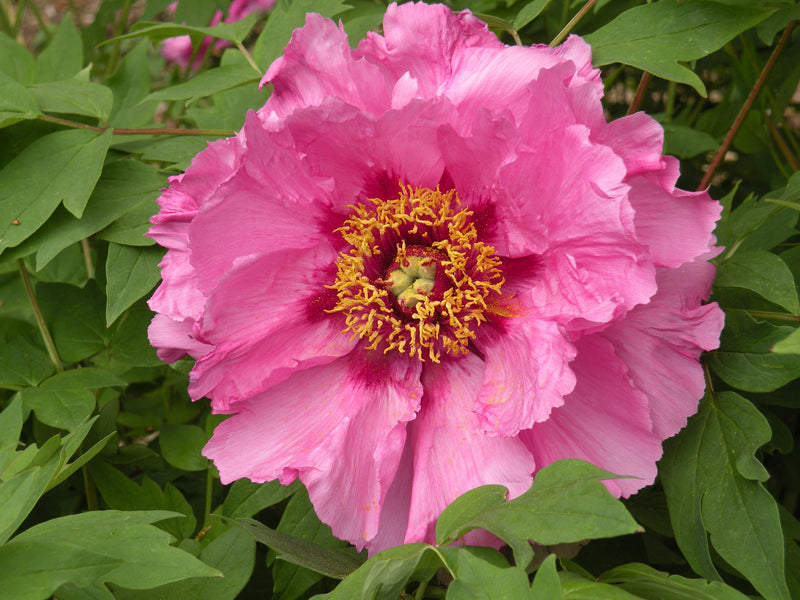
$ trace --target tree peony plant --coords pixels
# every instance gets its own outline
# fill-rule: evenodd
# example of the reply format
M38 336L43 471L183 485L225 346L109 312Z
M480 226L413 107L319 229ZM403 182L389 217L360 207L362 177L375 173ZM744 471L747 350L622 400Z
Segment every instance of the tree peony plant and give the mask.
M164 361L194 356L189 394L210 399L214 412L230 414L204 449L225 483L245 477L257 482L303 480L318 515L338 536L373 552L405 542L433 540L434 522L445 506L463 492L484 484L503 484L513 497L528 489L537 470L560 458L580 458L630 478L606 483L613 494L627 496L654 481L662 441L682 428L704 391L700 352L717 348L724 317L716 304L704 304L713 280L714 228L721 207L706 194L677 190L678 161L662 155L662 128L642 112L607 123L601 104L603 87L586 43L574 35L559 47L506 47L469 11L454 14L443 5L405 4L388 8L382 35L370 34L352 51L341 26L312 14L262 80L275 86L271 97L235 137L214 142L163 193L149 235L169 250L162 263L163 282L149 302L156 314L148 335Z

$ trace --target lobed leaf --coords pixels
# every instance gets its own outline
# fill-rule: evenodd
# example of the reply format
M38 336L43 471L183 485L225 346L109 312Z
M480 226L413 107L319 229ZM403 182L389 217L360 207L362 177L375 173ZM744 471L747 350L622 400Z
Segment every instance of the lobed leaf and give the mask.
M0 207L0 253L7 248L16 246L41 227L61 202L75 216L79 218L100 175L103 163L111 138L111 132L98 133L84 130L69 130L56 132L41 137L28 146L0 171L0 195L4 200Z
M789 596L785 581L783 546L780 521L776 502L760 483L769 475L752 454L771 438L768 422L751 403L734 392L724 392L705 397L696 416L692 417L683 434L665 443L665 453L660 469L677 542L694 570L708 579L720 579L709 558L706 536L708 530L714 548L726 562L741 572L767 600L788 600Z
M636 6L622 13L609 23L584 38L592 46L593 64L597 67L616 62L630 65L666 79L690 85L705 97L707 93L704 84L696 74L678 62L697 60L719 49L726 43L771 15L775 10L769 7L749 6L729 6L721 11L718 3L704 0L662 0L649 4Z

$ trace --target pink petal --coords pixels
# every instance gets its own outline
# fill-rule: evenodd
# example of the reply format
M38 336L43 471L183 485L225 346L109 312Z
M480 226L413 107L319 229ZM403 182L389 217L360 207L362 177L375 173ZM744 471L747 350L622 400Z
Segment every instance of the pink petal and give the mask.
M629 375L636 386L646 394L650 403L654 432L663 439L675 435L685 424L688 416L696 412L698 402L704 393L705 383L702 367L698 360L700 353L718 348L720 332L724 324L724 315L716 303L704 305L700 302L709 296L714 275L714 266L707 262L700 261L684 265L677 269L658 269L659 291L648 304L634 309L622 320L614 324L602 334L614 345L616 352L629 368Z
M553 410L549 419L520 434L520 438L532 452L538 469L564 457L586 460L615 474L635 476L639 479L616 479L605 483L613 494L627 496L652 483L657 472L656 463L661 454L661 437L652 431L646 396L631 385L625 363L617 357L611 344L597 336L586 336L577 343L578 354L572 366L577 378L576 390L566 398L563 406Z
M387 81L377 67L354 57L343 29L317 14L306 14L306 26L293 32L292 38L283 55L272 64L262 79L261 85L271 82L274 88L269 101L260 112L283 118L300 108L321 105L328 97L336 97L361 110L374 115L381 114L390 107L393 82Z
M715 239L712 232L721 213L721 205L716 201L711 199L706 191L688 192L674 189L674 185L666 189L660 186L658 181L659 173L643 175L636 175L628 180L631 186L630 199L636 213L635 219L637 238L648 246L649 251L657 266L674 268L699 256L707 253L714 247Z
M396 355L388 358L378 353L366 351L343 357L332 363L306 369L261 394L236 404L237 413L217 427L203 453L217 465L224 484L244 476L258 483L278 478L286 485L299 476L308 489L311 500L320 519L331 525L334 534L361 547L376 535L386 493L396 472L405 441L405 423L415 416L422 394L419 378L422 363Z
M156 314L153 319L148 329L148 337L151 344L158 349L157 353L160 359L169 363L177 361L188 354L195 358L199 358L214 348L197 340L194 336L194 327L195 323L192 319L176 320L162 314Z
M472 412L474 400L478 395L484 378L482 361L472 354L428 368L422 373L425 392L420 413L410 428L411 442L414 446L414 476L407 532L405 542L434 541L434 525L441 511L459 495L478 486L489 484L500 484L509 488L509 497L518 496L531 486L534 462L529 452L517 437L493 437L481 432L480 418Z
M427 98L438 95L453 75L453 71L458 65L458 56L466 49L476 47L504 47L485 24L467 11L454 14L442 4L390 4L383 20L384 36L369 33L366 39L360 42L355 54L380 67L390 81L397 81L407 72L417 80L420 97Z
M495 435L511 436L548 418L552 409L564 403L563 397L571 392L575 385L575 376L568 365L575 356L574 347L568 342L562 329L555 323L529 317L517 317L505 320L496 327L486 325L480 328L475 344L484 356L486 364L483 383L473 410L480 416L483 430Z
M326 242L313 248L298 250L284 250L234 263L234 269L218 285L209 297L202 323L203 340L217 347L197 362L191 376L190 395L194 398L205 396L212 398L215 409L226 411L230 403L253 395L287 378L295 370L330 361L349 352L356 342L345 332L342 316L326 313L323 295L333 273L332 265L338 254Z

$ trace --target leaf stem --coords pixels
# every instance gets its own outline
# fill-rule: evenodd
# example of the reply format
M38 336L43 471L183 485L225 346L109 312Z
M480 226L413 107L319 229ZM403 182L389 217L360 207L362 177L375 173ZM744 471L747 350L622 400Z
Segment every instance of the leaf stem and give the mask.
M697 190L706 189L718 167L727 152L744 120L779 56L789 39L795 21L791 21L785 28L782 35L741 108L734 122L710 164Z
M37 323L49 355L56 369L59 373L64 371L64 368L42 314L37 300L23 259L19 258L17 262L25 291L32 306Z
M234 43L237 49L239 49L247 61L261 78L264 74L264 73L259 67L254 60L252 56L249 52L244 46L241 41L235 41Z
M88 511L96 511L98 508L97 489L92 477L86 465L81 467L83 477L87 506Z
M98 132L104 132L111 128L113 135L180 135L213 136L230 137L237 133L231 130L211 129L156 128L143 128L135 129L119 128L99 127L48 115L39 115L36 119L63 125L70 127L85 129Z
M588 11L591 7L595 4L596 0L587 0L587 1L576 14L557 35L549 45L552 47L557 46L569 33L579 21Z
M207 473L205 495L204 517L203 522L205 528L211 524L209 522L211 511L213 488L213 478L211 465L209 461L209 466L207 469Z
M132 0L125 0L119 14L118 20L115 24L113 34L114 38L121 36L125 29L127 23ZM120 40L116 40L113 44L109 58L105 70L106 75L113 73L119 61L120 49Z
M83 238L80 242L83 256L86 268L88 278L90 279L94 278L95 271L93 263L91 259L91 252L88 240L87 238Z
M747 310L748 315L754 318L783 321L796 322L800 322L800 316L796 316L789 313L780 313L768 311Z
M785 159L787 160L794 171L800 170L800 161L794 156L767 112L765 110L765 120L772 136Z
M626 116L632 114L638 110L642 102L648 86L651 76L650 72L644 71L638 85L633 99L626 113Z

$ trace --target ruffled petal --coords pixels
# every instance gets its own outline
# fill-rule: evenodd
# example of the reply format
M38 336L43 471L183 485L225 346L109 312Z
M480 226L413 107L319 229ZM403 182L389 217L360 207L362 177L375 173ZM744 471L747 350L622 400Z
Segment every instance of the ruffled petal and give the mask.
M296 110L312 106L319 106L329 97L338 98L362 111L375 115L380 115L391 106L391 95L394 82L385 79L380 69L366 61L354 57L343 28L317 14L306 14L306 26L295 30L283 55L272 64L262 79L261 84L272 83L273 89L269 102L260 112L282 119Z
M711 199L707 192L688 192L674 189L674 178L668 188L660 186L663 171L637 175L627 180L631 186L630 199L636 213L635 219L637 238L646 245L657 266L673 268L711 251L716 240L712 233L721 214L721 205L716 201Z
M208 299L202 324L203 341L214 345L215 349L200 359L191 374L190 395L194 398L205 396L212 398L214 408L225 411L230 403L251 396L288 377L294 370L330 361L349 352L356 343L346 334L341 334L344 327L341 316L325 313L324 294L337 253L326 241L313 248L297 250L284 250L235 262L233 270L221 280Z
M408 72L417 82L420 98L430 98L438 95L447 85L459 63L458 58L465 49L480 47L504 47L488 29L487 25L467 11L454 14L442 4L391 4L387 9L383 22L384 36L368 33L367 38L359 43L356 54L372 64L378 65L389 81L397 81Z
M175 362L188 354L194 358L199 358L213 350L213 346L198 341L195 337L195 321L190 319L177 320L162 314L156 314L153 319L148 329L148 338L151 344L158 349L157 354L162 361L169 363Z
M509 497L519 496L531 486L534 462L530 453L518 438L493 436L482 433L480 419L472 410L474 398L478 395L484 376L483 362L472 353L458 360L448 361L425 370L423 375L424 395L422 409L411 427L411 442L414 447L414 477L405 543L424 541L433 543L435 522L442 510L460 495L473 488L488 484L500 484L509 488Z
M575 356L575 350L567 340L563 331L557 324L535 318L517 317L505 321L497 326L483 326L475 344L485 358L484 380L473 409L480 416L483 430L495 435L510 436L515 435L522 429L529 429L534 423L546 420L554 408L564 403L563 397L571 392L575 385L575 376L568 365Z
M658 276L659 291L648 304L634 309L622 320L609 327L602 335L614 345L616 352L628 367L630 378L649 400L654 432L663 439L672 436L685 426L687 418L696 412L698 403L705 389L703 370L698 358L702 352L716 349L719 345L719 336L724 324L724 314L717 304L701 304L710 294L715 269L711 263L698 261L673 269L659 269Z
M653 432L646 396L631 384L625 364L614 352L613 346L599 336L586 336L577 343L578 354L572 366L577 378L577 384L573 393L566 398L563 406L555 409L547 420L520 434L520 438L532 452L538 469L560 459L573 458L585 460L616 474L633 476L637 479L618 479L607 481L606 485L613 494L627 496L653 482L657 471L656 462L661 454L661 437Z
M403 452L406 422L412 419L419 406L422 390L419 381L421 362L394 357L390 360L375 352L356 352L332 363L307 369L262 393L235 405L237 413L219 425L204 451L204 455L213 460L224 484L244 476L258 483L278 478L286 485L299 476L308 489L310 498L320 519L331 525L334 535L350 541L360 548L377 534L382 506Z

